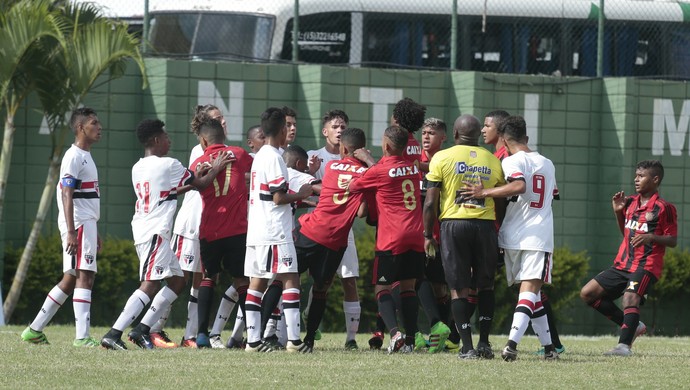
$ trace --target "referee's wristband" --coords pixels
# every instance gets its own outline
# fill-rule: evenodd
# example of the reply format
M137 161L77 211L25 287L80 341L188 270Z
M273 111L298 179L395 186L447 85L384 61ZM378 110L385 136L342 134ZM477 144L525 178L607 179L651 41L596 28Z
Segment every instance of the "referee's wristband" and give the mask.
M423 234L424 238L428 239L432 239L433 238L433 234L429 234L425 231L423 231Z

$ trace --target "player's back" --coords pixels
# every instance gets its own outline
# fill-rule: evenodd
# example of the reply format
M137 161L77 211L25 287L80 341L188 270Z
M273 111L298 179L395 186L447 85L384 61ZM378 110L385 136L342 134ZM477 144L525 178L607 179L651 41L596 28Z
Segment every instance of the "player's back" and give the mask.
M198 239L200 223L201 219L202 203L201 197L198 191L189 191L184 194L184 199L175 219L173 232L187 238ZM190 153L189 166L191 167L196 159L203 155L203 150L200 144L197 144Z
M137 198L134 215L132 221L133 236L135 243L141 243L146 241L154 234L158 234L169 240L171 236L173 218L177 204L177 188L183 185L192 178L192 174L178 160L168 157L149 156L140 159L132 168L132 184Z

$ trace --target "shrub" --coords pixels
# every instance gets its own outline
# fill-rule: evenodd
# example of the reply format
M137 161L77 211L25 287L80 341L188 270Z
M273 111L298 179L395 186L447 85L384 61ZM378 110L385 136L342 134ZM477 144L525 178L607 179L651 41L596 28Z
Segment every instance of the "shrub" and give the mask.
M662 275L658 282L654 284L649 299L652 309L652 325L650 328L650 333L664 333L667 335L679 335L680 329L684 324L681 314L685 302L690 298L690 266L690 253L687 249L683 250L673 248L666 251L664 258L664 265ZM660 309L665 306L670 310L674 310L676 315L664 317L664 324L672 324L668 329L661 329L659 315Z

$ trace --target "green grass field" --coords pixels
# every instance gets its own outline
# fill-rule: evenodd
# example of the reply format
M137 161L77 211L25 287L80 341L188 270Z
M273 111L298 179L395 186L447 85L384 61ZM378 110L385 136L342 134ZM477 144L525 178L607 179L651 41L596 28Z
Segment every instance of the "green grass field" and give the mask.
M690 388L690 377L687 366L690 361L690 338L640 337L635 344L635 355L627 358L601 356L603 352L614 346L617 341L616 337L562 337L567 350L558 362L546 362L531 353L538 349L538 340L532 336L527 336L519 346L519 361L508 363L498 357L493 360L460 361L455 353L392 355L367 349L368 334L358 334L359 351L343 351L344 334L325 334L312 355L289 354L283 351L266 354L251 354L236 350L196 350L184 349L144 351L127 342L130 351L109 351L101 349L80 349L72 347L74 329L70 326L50 326L44 331L52 345L30 345L19 340L23 326L0 327L0 388L32 389L53 388L147 388L156 389L272 387L279 388L501 388ZM497 353L507 337L498 335L491 338ZM182 329L171 329L168 333L177 341L182 333ZM97 338L106 332L106 328L91 328Z

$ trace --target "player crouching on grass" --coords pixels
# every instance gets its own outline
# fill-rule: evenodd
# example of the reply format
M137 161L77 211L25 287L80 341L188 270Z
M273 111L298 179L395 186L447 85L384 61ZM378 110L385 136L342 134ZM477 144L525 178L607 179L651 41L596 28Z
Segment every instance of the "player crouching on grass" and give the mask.
M169 245L177 203L177 194L188 191L192 186L199 189L206 188L216 176L230 161L230 157L222 152L206 167L194 173L187 169L177 160L166 156L172 144L161 120L143 120L136 129L137 138L145 148L145 156L132 167L132 183L137 199L132 224L133 237L140 263L140 286L129 298L122 312L113 326L101 340L101 344L105 349L123 350L127 349L121 338L123 332L139 315L150 301L151 305L141 321L128 335L129 339L140 348L149 349L153 348L149 333L150 327L156 323L185 287L185 280L177 258ZM167 285L159 290L162 280L166 280Z
M666 247L675 247L677 243L677 218L675 206L659 196L658 190L664 175L664 169L661 163L655 160L648 160L637 163L634 181L636 194L627 198L622 190L612 196L612 207L623 238L612 267L599 273L582 288L580 295L583 301L621 327L618 345L604 354L616 356L632 356L631 347L636 337L646 332L646 326L640 320L640 306L644 303L646 295L662 274L663 262ZM624 309L620 309L613 301L621 296Z

